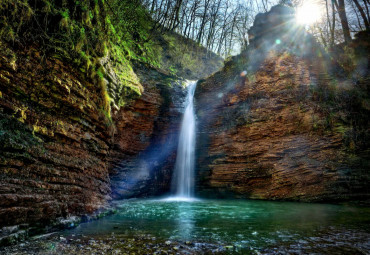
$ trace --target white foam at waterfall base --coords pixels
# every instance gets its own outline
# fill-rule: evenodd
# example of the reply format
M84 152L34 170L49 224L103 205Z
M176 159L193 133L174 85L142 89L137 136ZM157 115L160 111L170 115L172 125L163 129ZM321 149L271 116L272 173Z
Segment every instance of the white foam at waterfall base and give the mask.
M197 82L193 81L189 81L187 86L188 90L186 101L185 111L182 120L176 161L172 183L172 196L167 200L172 201L194 201L194 185L195 149L195 131L196 125L195 121L194 104L194 94L196 87Z
M168 197L161 200L159 201L172 202L193 202L200 201L199 199L192 197L186 197L174 196L170 196L172 197Z

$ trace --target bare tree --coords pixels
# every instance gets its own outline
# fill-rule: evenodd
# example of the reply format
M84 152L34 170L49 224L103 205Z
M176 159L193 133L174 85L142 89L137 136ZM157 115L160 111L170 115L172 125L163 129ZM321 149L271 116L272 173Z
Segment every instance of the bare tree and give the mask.
M338 12L340 19L343 31L344 39L346 43L352 42L351 41L352 39L350 34L350 30L347 17L346 11L345 4L344 0L333 0L335 6Z
M209 49L223 56L231 55L239 49L247 47L247 32L252 24L254 16L259 12L269 11L270 7L278 3L293 6L297 6L306 0L142 0L142 2L152 16L158 26L174 31L203 45ZM370 17L369 13L370 5L370 0L326 0L321 7L325 9L326 14L322 22L313 25L310 30L326 47L330 48L336 44L344 41L348 43L352 40L351 33L365 29L370 30Z
M366 30L370 30L369 20L365 13L364 9L363 8L358 1L359 0L352 0L352 1L356 6L361 15L362 18L365 26ZM365 3L366 5L366 1L364 1Z

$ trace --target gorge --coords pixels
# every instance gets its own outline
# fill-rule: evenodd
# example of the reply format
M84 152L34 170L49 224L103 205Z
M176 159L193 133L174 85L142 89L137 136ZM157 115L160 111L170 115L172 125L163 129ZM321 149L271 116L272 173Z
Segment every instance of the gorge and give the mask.
M369 107L370 42L369 31L361 31L350 43L326 49L301 25L296 24L294 9L287 4L275 5L268 11L257 15L248 31L249 42L240 53L225 60L195 41L186 38L153 22L149 30L141 22L151 20L139 6L146 1L117 3L117 9L122 8L129 24L125 30L119 31L120 23L112 24L116 17L111 1L83 1L76 3L49 3L20 0L0 5L1 16L11 16L11 8L23 14L25 25L16 27L20 37L9 42L2 36L0 45L0 254L283 254L366 254L370 248L369 200L370 196ZM64 37L58 33L70 35L73 46L68 53L61 42ZM41 33L38 29L45 20L47 29ZM74 33L79 33L79 39L74 43ZM36 30L41 35L33 37Z

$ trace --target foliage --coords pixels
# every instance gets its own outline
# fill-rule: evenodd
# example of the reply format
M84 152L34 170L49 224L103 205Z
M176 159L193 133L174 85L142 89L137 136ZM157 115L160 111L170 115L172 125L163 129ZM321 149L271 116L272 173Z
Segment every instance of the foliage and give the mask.
M370 91L368 86L369 80L368 76L357 78L352 77L348 78L347 76L343 78L332 76L328 79L325 79L316 86L312 86L313 98L320 103L320 110L325 118L324 122L320 123L320 128L329 131L333 131L342 134L347 151L348 150L352 152L364 151L370 148L370 121L368 117L370 114ZM354 64L347 63L345 68L352 70L357 69ZM349 56L340 56L342 57L349 58Z
M150 0L143 0L143 4L150 11L151 15L159 27L165 30L179 33L185 37L196 41L198 45L202 45L208 49L218 53L219 55L226 56L230 54L245 44L247 29L251 25L252 19L249 19L256 14L253 4L246 1L218 0L158 0L154 1Z
M126 98L141 94L142 88L132 69L130 61L134 59L158 66L158 62L154 53L149 37L152 22L147 12L140 4L139 0L124 1L114 0L80 0L76 1L64 0L53 1L49 0L1 0L0 5L0 35L3 40L17 47L26 47L31 44L35 45L43 51L45 55L51 55L72 62L76 65L102 89L103 101L102 108L110 115L110 103L124 104L121 97L124 92ZM118 95L114 96L113 91L103 80L112 81L103 65L108 62L113 63L111 67L116 79L114 87L119 87Z
M24 124L12 118L7 117L6 115L0 114L0 152L4 152L9 150L12 151L21 151L26 150L30 148L39 144L40 142L39 138L33 135L32 130Z
M201 46L192 40L184 37L174 32L166 31L161 34L153 35L152 42L153 40L153 51L156 55L162 69L167 70L173 75L175 75L189 79L198 79L216 71L218 69L222 67L223 63L223 59L203 46Z

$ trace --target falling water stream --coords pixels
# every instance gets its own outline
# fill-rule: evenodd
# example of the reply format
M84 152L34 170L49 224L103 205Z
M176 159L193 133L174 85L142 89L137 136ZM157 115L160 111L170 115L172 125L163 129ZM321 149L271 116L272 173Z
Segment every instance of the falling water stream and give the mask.
M172 182L172 194L174 195L174 199L179 200L187 200L192 198L194 194L194 159L195 137L195 131L196 125L195 121L194 104L194 93L196 88L197 82L195 81L189 81L188 84L188 92L186 100L186 106L181 125L181 127L175 167L174 176Z

